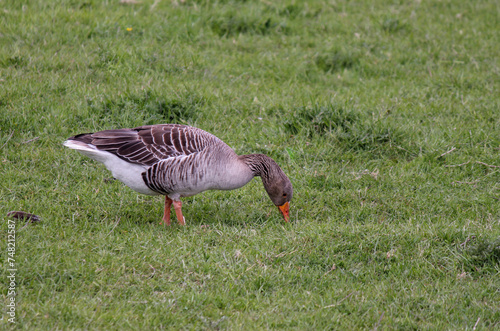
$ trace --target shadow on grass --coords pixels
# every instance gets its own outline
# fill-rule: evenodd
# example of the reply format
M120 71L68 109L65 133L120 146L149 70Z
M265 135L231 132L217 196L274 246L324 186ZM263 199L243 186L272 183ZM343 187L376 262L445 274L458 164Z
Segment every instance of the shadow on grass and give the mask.
M498 268L500 268L500 237L490 240L482 239L462 249L465 259L464 267L470 272L480 274L498 272Z
M329 105L316 105L310 106L305 106L296 107L290 111L292 113L284 123L285 130L290 134L295 135L302 135L310 138L322 136L327 136L338 142L338 145L346 150L363 151L372 151L379 150L399 155L404 155L409 154L407 143L403 137L408 136L402 130L392 126L388 121L383 119L375 121L365 113L351 109L341 105L327 104ZM407 148L398 148L395 146L406 146Z
M97 101L93 99L87 99L87 104L91 111L102 119L111 116L132 111L141 114L145 117L146 124L171 123L177 123L186 122L197 118L200 108L204 106L206 102L205 98L194 95L181 96L177 98L165 98L149 91L139 94L128 94L120 97L112 98L107 98L102 101Z

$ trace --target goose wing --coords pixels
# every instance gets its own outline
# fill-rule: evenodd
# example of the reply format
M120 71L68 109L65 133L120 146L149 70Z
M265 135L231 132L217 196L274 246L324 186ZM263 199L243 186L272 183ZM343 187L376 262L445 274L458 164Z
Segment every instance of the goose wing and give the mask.
M86 134L81 134L70 138L70 140L80 141L93 146L97 149L111 153L128 162L145 166L151 166L162 160L174 157L185 156L200 152L206 148L216 137L200 129L188 126L175 124L163 124L159 125L152 125L142 126L130 129L124 129L108 130Z

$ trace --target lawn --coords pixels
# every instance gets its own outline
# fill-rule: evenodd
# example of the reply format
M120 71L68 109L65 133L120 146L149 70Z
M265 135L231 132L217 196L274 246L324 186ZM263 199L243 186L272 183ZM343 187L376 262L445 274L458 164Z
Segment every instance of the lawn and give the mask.
M146 0L26 1L0 0L0 226L2 318L0 328L30 330L226 329L231 330L277 329L316 330L381 329L482 330L500 328L500 14L497 1L326 1ZM160 123L180 123L198 127L219 136L239 154L264 153L277 160L294 185L290 224L285 223L257 178L237 191L209 191L182 201L187 227L158 225L163 213L163 198L142 196L114 180L104 166L62 146L65 139L79 133ZM24 211L38 215L42 221L33 224L6 216L9 211ZM16 223L15 246L10 245L9 222ZM15 318L7 314L12 297L15 301ZM15 274L14 297L8 289Z

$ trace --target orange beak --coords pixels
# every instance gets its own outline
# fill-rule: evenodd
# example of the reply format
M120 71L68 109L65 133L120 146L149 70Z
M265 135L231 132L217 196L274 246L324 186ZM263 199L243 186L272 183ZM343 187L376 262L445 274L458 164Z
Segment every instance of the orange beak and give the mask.
M278 206L278 207L284 218L286 223L288 223L290 218L289 217L289 202L287 202L280 206Z

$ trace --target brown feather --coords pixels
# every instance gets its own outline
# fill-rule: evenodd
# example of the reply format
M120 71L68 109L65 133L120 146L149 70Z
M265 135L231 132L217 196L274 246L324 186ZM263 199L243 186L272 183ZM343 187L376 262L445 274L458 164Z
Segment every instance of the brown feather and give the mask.
M136 131L132 129L117 129L113 130L107 130L94 133L92 135L93 138L130 138L137 137L137 131Z

